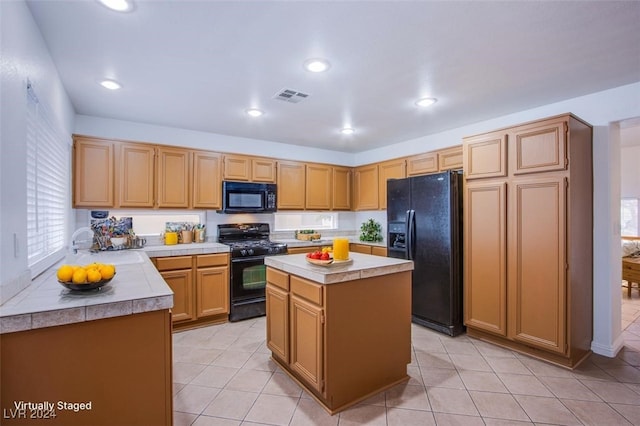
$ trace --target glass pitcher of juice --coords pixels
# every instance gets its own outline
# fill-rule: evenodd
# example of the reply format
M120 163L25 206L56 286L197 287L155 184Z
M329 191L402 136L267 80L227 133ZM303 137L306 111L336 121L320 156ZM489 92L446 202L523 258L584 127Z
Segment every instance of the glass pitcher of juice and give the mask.
M349 238L334 238L333 243L333 259L336 261L345 260L349 259Z

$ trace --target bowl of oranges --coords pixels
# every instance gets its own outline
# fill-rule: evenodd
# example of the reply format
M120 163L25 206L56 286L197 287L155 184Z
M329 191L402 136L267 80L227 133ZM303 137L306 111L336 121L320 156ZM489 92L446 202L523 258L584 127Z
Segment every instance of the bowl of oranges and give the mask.
M105 285L112 280L116 273L115 266L111 264L92 263L83 266L66 264L59 267L57 271L57 278L59 283L68 289L78 291L84 291L98 289Z

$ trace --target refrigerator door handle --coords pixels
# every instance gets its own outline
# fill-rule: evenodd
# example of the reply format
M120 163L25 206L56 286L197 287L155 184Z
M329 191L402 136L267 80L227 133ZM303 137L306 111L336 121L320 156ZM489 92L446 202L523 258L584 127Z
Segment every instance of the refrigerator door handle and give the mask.
M408 210L407 213L406 225L407 251L407 260L414 260L415 254L414 243L415 245L415 210Z

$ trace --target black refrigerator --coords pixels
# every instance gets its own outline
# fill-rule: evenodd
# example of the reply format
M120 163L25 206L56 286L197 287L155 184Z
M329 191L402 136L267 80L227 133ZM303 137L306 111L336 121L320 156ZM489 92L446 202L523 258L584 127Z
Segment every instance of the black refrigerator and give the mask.
M399 179L387 180L387 207L388 257L414 260L414 269L412 275L412 322L419 324L452 336L463 333L462 276L462 174L455 170L435 174Z

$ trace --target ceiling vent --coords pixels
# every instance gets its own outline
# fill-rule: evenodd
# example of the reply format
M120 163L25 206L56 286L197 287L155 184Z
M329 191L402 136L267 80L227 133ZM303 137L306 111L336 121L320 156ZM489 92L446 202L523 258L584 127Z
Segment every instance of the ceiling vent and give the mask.
M298 103L303 100L309 97L310 95L305 93L285 88L276 93L273 98L275 99L284 101L292 103Z

